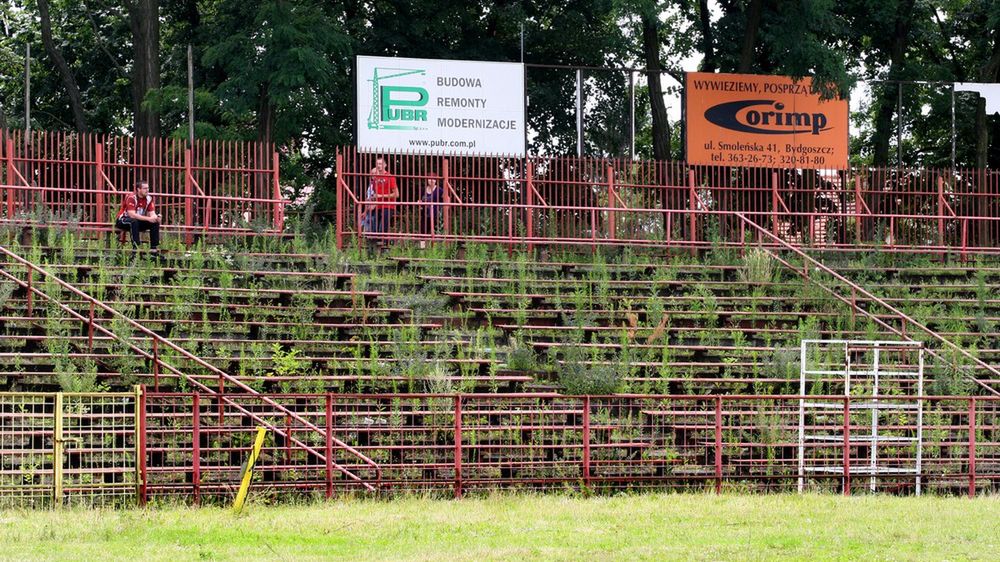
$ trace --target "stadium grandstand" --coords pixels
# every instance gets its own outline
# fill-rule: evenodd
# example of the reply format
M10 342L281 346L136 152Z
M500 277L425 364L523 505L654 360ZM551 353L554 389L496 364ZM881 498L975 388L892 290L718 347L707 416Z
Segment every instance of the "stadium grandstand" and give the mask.
M227 501L235 492L258 426L268 431L256 465L255 495L276 499L304 496L394 495L416 491L453 496L503 489L804 491L975 494L995 492L1000 478L998 337L1000 317L996 174L985 171L852 168L827 173L596 158L413 155L342 148L335 159L336 209L326 231L288 228L275 149L256 142L205 142L10 131L3 133L0 268L0 449L0 501L4 506L127 505L174 498L197 503ZM139 179L148 181L164 224L163 256L158 261L118 240L110 228L124 196ZM378 165L392 175L398 196L375 204L367 192ZM379 204L392 208L381 228L367 226Z

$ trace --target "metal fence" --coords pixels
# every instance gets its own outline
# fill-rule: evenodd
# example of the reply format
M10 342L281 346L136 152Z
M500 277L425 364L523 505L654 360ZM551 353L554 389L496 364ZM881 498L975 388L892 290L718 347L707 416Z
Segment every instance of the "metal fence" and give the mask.
M799 246L836 250L878 247L886 250L995 252L1000 239L1000 173L990 170L874 168L870 169L822 170L692 166L684 163L611 159L554 157L478 157L359 153L355 148L343 148L337 158L337 225L340 243L352 237L474 241L514 244L645 245L695 247L744 243L749 235L735 213L743 213L786 241ZM388 172L397 178L400 193L387 228L375 231L365 219L376 204L366 198L377 158L384 158ZM428 178L436 178L443 187L439 202L421 201Z
M818 397L844 406L805 417L803 432L830 438L806 442L800 461L800 396L658 396L636 395L580 397L549 394L442 395L438 394L365 395L270 395L272 399L327 432L319 435L284 414L281 424L287 435L300 435L319 451L328 451L324 459L292 445L282 436L269 435L258 463L260 475L255 494L275 497L293 495L330 496L363 491L361 483L347 479L335 464L364 476L383 494L416 491L454 495L500 489L545 489L636 490L795 491L802 475L804 490L850 493L916 493L917 482L909 467L919 445L922 456L918 477L923 493L968 494L997 491L1000 480L1000 399L981 397L878 397L881 401L908 403L912 408L902 413L888 408L879 423L883 438L876 445L881 468L875 475L862 469L871 463L870 404L843 396ZM147 464L144 494L150 498L175 497L212 501L235 494L240 465L252 441L255 425L205 394L147 394L144 425ZM379 464L379 474L331 444L335 437ZM923 412L922 445L911 438L918 432L917 407Z
M198 140L191 144L186 140L167 138L144 138L42 131L0 130L0 217L8 222L29 224L52 223L72 224L91 229L110 229L123 199L138 179L148 181L159 213L164 217L164 229L187 232L189 241L193 233L219 234L282 231L284 218L284 202L280 194L278 157L272 145L257 142Z
M137 429L141 416L138 390L133 393L0 393L0 507L41 507L71 505L104 506L134 505L138 497L143 454Z
M323 497L369 492L369 486L386 495L417 491L452 496L502 489L643 490L785 492L804 490L844 493L929 493L974 495L1000 489L1000 399L989 397L879 397L878 401L910 405L908 410L885 408L879 423L881 437L873 453L869 432L871 403L846 396L734 395L666 396L643 395L567 396L552 394L416 394L378 395L268 395L267 400L229 395L282 431L270 431L257 466L254 493L258 498ZM116 506L170 499L197 503L227 501L236 493L241 466L250 448L257 421L217 396L194 393L3 393L0 402L0 507L44 507L70 504ZM828 401L842 405L800 418L803 399ZM829 437L800 442L801 433ZM880 471L865 471L877 454ZM919 452L922 461L915 475L911 462ZM339 440L361 453L363 457L338 444ZM318 433L301 420L324 429ZM378 467L359 461L372 458Z

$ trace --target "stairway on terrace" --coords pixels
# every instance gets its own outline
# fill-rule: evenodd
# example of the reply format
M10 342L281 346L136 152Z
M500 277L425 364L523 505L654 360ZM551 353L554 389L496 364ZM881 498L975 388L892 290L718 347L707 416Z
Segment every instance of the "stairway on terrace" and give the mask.
M750 263L739 255L691 257L649 253L608 258L576 253L542 260L479 247L418 249L397 248L379 257L275 246L264 251L222 246L170 251L162 263L133 258L132 253L57 233L13 250L258 390L284 392L518 392L523 391L705 393L795 393L798 382L798 348L800 339L899 339L776 263L749 274ZM138 382L163 390L184 389L182 382L164 375L107 336L88 334L87 324L36 298L30 308L26 289L0 281L0 383L4 388L37 390L117 388ZM952 266L904 261L892 264L844 263L837 268L948 338L996 365L1000 300L1000 269L989 264ZM213 374L164 350L161 358L209 384L218 384ZM962 391L961 382L944 366L930 365L928 375L943 381L940 390ZM59 294L59 300L81 314L89 314L85 302L68 294ZM130 335L122 323L97 311L96 318L122 336ZM46 293L61 293L57 287L42 286ZM18 268L7 262L3 268L15 274Z

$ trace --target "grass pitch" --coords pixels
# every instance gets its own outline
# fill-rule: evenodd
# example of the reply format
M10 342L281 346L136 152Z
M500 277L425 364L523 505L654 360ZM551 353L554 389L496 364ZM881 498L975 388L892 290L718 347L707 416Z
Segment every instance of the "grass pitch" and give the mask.
M249 506L242 517L220 508L169 508L117 511L66 510L61 512L0 511L0 560L308 560L331 559L370 560L549 560L721 560L746 559L851 560L993 560L1000 554L1000 499L860 497L774 495L770 496L662 494L589 499L563 496L506 495L454 501L415 498L390 501L345 501L294 506Z

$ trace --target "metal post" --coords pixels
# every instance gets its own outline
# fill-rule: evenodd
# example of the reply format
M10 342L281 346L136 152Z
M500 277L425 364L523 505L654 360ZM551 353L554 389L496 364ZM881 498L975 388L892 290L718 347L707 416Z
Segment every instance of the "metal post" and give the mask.
M136 385L136 454L137 499L139 506L144 506L147 502L147 483L146 460L147 439L146 432L146 398L143 385Z
M772 215L771 221L772 223L771 228L773 236L778 236L779 232L779 194L777 185L778 183L778 173L773 171L771 184L772 188Z
M105 221L105 196L104 192L106 188L105 181L103 144L97 143L95 149L96 183L96 190L95 194L96 202L96 218L97 222L103 224Z
M915 483L917 496L921 495L922 465L922 444L923 430L922 426L923 420L923 402L924 390L923 386L924 362L924 351L922 345L918 350L918 373L917 428L916 471Z
M187 48L187 61L188 83L188 111L189 145L193 147L195 136L194 98L193 71L193 63L192 46L189 44Z
M584 396L583 401L583 415L582 420L583 426L582 433L583 455L582 463L583 465L583 478L584 486L589 490L591 487L591 423L590 415L591 405L591 400L590 396Z
M7 199L7 216L8 220L13 220L15 208L15 191L12 186L15 184L15 175L14 144L13 139L8 137L6 141L7 171L6 178L7 186L11 186L6 189Z
M25 142L28 142L28 138L30 137L31 125L31 102L31 79L30 66L31 54L30 43L26 44L26 49L24 73L25 95L24 99L25 115Z
M525 183L526 189L525 198L527 207L526 212L526 235L529 241L527 247L529 255L533 252L534 246L533 240L534 236L534 192L533 175L534 169L532 161L526 160L525 167Z
M272 159L273 181L273 195L275 202L274 214L273 219L275 229L279 233L283 232L284 220L284 206L280 186L280 173L279 156L277 152L272 152Z
M696 249L695 244L696 238L697 216L697 194L695 182L695 174L693 170L689 170L689 230L689 240L691 244L691 251L692 255L696 255Z
M577 157L583 157L583 145L584 141L583 128L583 103L582 86L582 69L576 69L576 117L577 139Z
M333 430L332 425L333 410L332 405L332 395L328 392L325 397L325 416L326 424L325 428L326 432L325 439L326 473L326 498L331 500L333 493L333 461L332 456L333 452L332 439L332 434Z
M461 498L462 494L462 396L459 394L454 397L454 494L455 498Z
M187 246L193 245L193 234L191 230L193 223L193 191L191 153L191 148L185 149L184 164L185 168L184 173L184 187L185 201L184 205L185 213L184 223L185 229L184 239Z
M902 96L903 82L898 80L897 84L898 88L897 107L897 168L902 167L902 155L901 157L903 119L902 108Z
M336 246L338 250L343 250L344 220L344 196L343 192L345 184L343 173L344 173L343 154L338 150L335 161L336 189L336 207L335 218ZM360 232L355 234L360 237Z
M799 424L798 465L798 492L801 494L804 490L804 475L805 469L804 465L805 421L805 380L807 368L807 364L806 341L800 342L800 375Z
M870 492L874 493L876 489L876 474L878 458L878 438L879 422L878 418L879 412L878 403L879 385L880 355L879 343L875 344L873 363L873 395L871 415L871 426L870 467L871 473L869 486Z
M954 172L956 165L956 125L955 102L955 88L954 83L952 83L951 96L951 156L952 172Z
M945 209L944 186L944 181L939 172L937 178L938 206L938 243L940 247L944 248L944 234L945 228L944 219Z
M856 175L854 183L855 197L855 228L856 242L860 244L862 237L863 228L862 227L862 217L863 195L861 187L861 175Z
M56 507L62 507L63 503L63 466L64 462L63 411L63 393L57 392L55 396L54 408L53 412L54 418L53 445L53 505Z
M969 397L968 424L969 435L968 442L968 477L969 481L968 488L968 496L972 499L976 494L976 397Z
M614 167L609 165L606 169L608 194L608 236L610 240L616 240L616 212L613 210L616 206L616 197L614 179Z
M195 506L200 504L200 404L200 394L196 391L193 395L192 406L192 429L193 433L192 450L192 489Z
M629 159L635 159L635 87L634 72L629 69Z
M850 394L844 396L843 414L844 418L843 431L843 495L849 496L851 492L850 473Z
M442 180L443 210L443 231L445 236L451 235L451 192L449 160L446 158L442 160Z
M715 398L715 490L716 494L721 494L722 488L722 396L718 394Z

